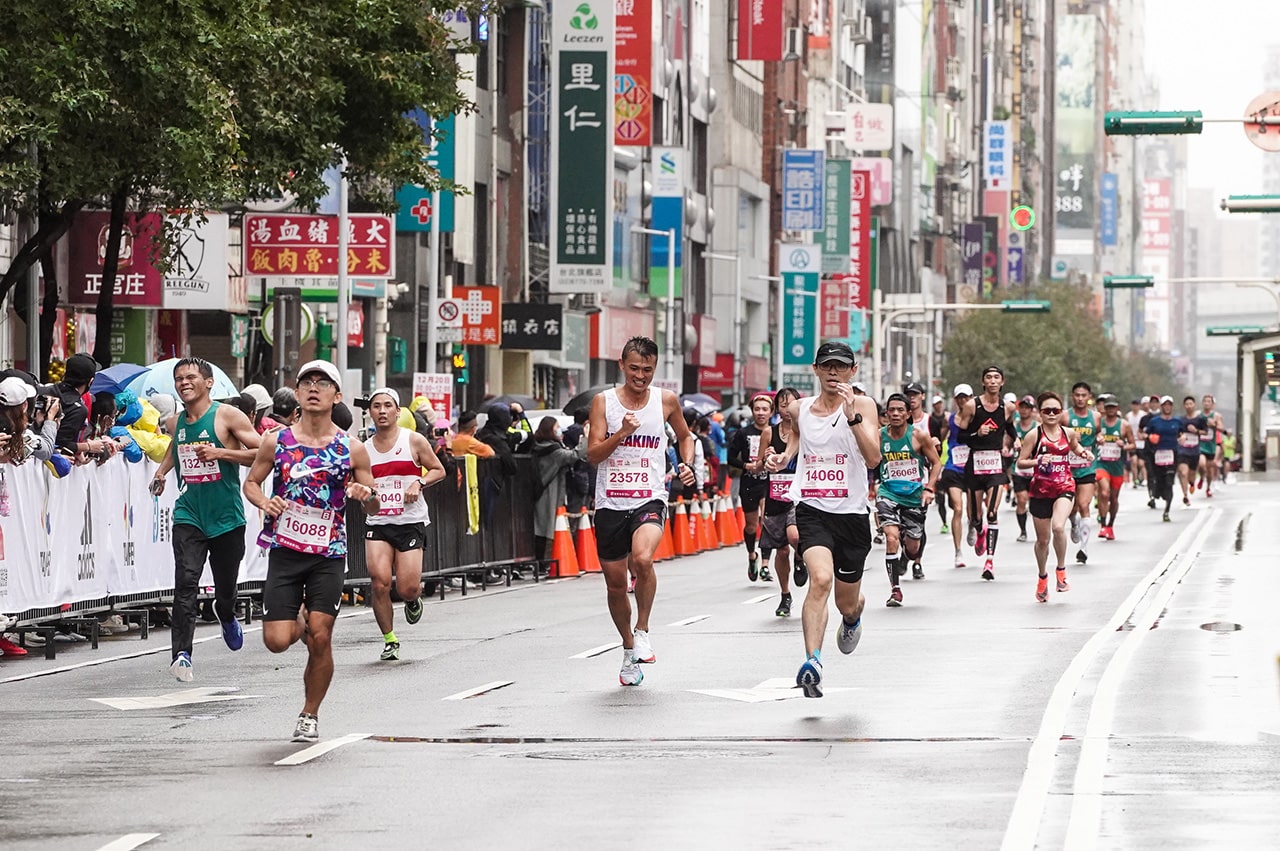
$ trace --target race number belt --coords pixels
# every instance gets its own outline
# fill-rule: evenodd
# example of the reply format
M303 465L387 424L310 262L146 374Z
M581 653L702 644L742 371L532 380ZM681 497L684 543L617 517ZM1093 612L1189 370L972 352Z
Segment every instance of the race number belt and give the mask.
M309 554L322 554L328 551L335 529L337 517L333 510L309 506L290 501L276 522L276 538L278 543L296 551Z
M187 483L201 483L217 481L223 477L216 461L200 459L197 453L197 447L201 445L213 446L210 442L201 444L178 444L178 451L179 462L183 481Z

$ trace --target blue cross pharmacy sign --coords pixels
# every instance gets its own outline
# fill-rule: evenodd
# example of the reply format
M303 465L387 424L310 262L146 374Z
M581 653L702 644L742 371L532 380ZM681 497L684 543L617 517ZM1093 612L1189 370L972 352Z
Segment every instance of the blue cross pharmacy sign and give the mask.
M455 120L452 115L435 123L434 129L431 120L422 110L415 110L413 114L431 145L431 152L427 161L437 169L443 179L452 180L455 174L454 136ZM404 185L396 193L398 209L395 219L397 232L422 232L431 230L432 204L432 193L420 185ZM454 228L454 192L441 191L438 196L440 211L440 232L452 232ZM439 133L439 137L433 137L433 132Z

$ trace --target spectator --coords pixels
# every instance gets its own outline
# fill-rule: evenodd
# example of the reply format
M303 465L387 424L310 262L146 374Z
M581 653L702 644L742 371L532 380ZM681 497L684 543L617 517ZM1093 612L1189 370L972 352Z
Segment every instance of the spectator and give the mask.
M429 440L446 473L446 478L453 477L456 484L456 474L459 466L453 453L453 446L454 436L448 419L441 418L436 420L429 436Z
M35 441L27 441L25 437L28 430L28 401L35 396L35 388L18 377L9 377L0 381L0 463L17 465L25 462L31 455ZM4 503L4 509L8 508L6 491ZM0 513L7 514L7 509Z
M511 419L511 424L507 430L512 451L524 453L531 451L532 445L531 438L533 429L531 424L525 415L522 405L513 402L508 408Z
M455 457L462 457L469 454L481 457L493 457L495 453L491 447L477 439L476 435L477 423L477 414L472 411L464 411L459 418L457 435L452 439L452 452Z
M696 425L695 436L697 441L701 443L707 468L704 481L705 488L709 492L717 492L719 488L719 482L720 464L718 452L710 436L711 424L710 419L705 416L699 416Z
M715 480L718 489L723 489L726 483L721 477L727 470L727 436L723 424L725 418L723 412L717 411L711 415L709 436L715 449L715 457L717 461L717 475Z
M512 419L510 410L506 405L497 404L489 406L487 422L476 434L477 439L489 446L501 461L502 476L513 476L517 469L510 441Z
M586 441L579 440L577 447L572 449L566 446L562 438L561 430L555 417L547 416L542 418L530 441L537 479L534 523L535 545L535 557L541 560L549 557L549 545L554 534L555 520L558 510L566 505L566 478L564 471L586 458Z
M158 425L157 432L161 434L167 434L166 430L168 421L173 417L177 410L176 401L170 394L154 394L146 400L156 411L158 419Z
M280 426L287 427L293 425L296 421L301 409L293 389L287 387L283 387L275 391L272 397L272 407L270 415Z
M163 432L163 426L158 409L149 400L140 400L141 412L136 421L129 423L121 422L128 430L130 436L150 459L157 463L162 463L171 446L171 438Z
M252 409L245 412L250 418L256 430L260 435L278 428L279 424L269 415L273 405L273 401L271 396L263 385L255 383L249 385L242 390L241 397L252 400Z
M354 417L352 412L348 406L342 401L337 401L334 405L331 414L331 420L338 428L344 432L349 432L354 424Z
M95 438L82 439L82 433L88 421L89 409L84 398L97 372L97 363L87 355L78 352L66 360L64 379L55 385L55 392L61 403L63 418L57 434L57 447L68 454L75 455L83 462L82 452L98 455L105 451L114 452L110 442Z
M132 463L140 461L143 456L142 450L129 434L126 428L116 425L116 420L119 410L115 394L104 391L94 395L90 416L89 435L103 442L104 449L92 457L100 464L108 460L118 451L125 451L127 460Z
M566 502L571 524L577 523L583 507L591 507L595 480L592 465L583 458L572 465L566 475ZM583 407L573 412L574 422L563 431L563 441L566 447L576 450L583 439L586 423L589 418L589 408Z

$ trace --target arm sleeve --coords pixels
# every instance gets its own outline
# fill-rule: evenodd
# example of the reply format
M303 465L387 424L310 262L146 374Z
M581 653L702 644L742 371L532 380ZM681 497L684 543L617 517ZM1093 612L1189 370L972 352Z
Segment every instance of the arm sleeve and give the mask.
M727 457L727 462L729 466L741 468L745 466L745 460L746 438L744 433L744 429L739 428L735 433L728 446Z

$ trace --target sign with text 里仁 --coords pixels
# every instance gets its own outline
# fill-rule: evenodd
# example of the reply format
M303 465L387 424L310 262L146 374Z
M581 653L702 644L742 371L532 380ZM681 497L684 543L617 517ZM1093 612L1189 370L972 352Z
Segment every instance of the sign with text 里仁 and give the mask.
M142 214L126 213L120 243L117 275L113 291L114 305L118 307L162 307L164 297L163 276L156 264L159 258L162 217L156 213ZM95 305L102 289L103 268L106 258L110 214L106 212L83 212L77 215L67 235L69 303L75 305Z
M285 213L263 214L246 214L243 228L244 250L244 275L254 277L295 277L334 278L339 272L339 220L337 216ZM348 275L372 278L395 278L393 241L394 225L391 217L377 214L350 214L348 224L348 248L345 262Z
M1008 190L1012 183L1012 143L1011 122L1007 120L986 120L984 124L983 149L983 175L985 188L991 190Z
M873 103L851 103L846 107L847 121L844 133L844 143L850 150L861 151L891 151L894 147L894 129L893 106L889 104Z
M453 115L434 122L420 109L412 112L431 147L427 162L435 168L443 180L453 180L455 175L455 119ZM431 222L434 211L432 207L432 192L421 185L412 184L400 187L396 194L398 209L395 220L397 232L425 232L431 230ZM440 191L438 197L440 212L440 232L450 232L454 231L454 213L455 199L453 191Z
M856 310L869 310L870 304L872 262L871 215L872 198L870 173L865 171L853 171L851 175L849 199L850 244L849 285L849 307Z
M823 230L815 234L815 239L822 247L822 270L823 274L847 272L850 262L850 205L844 200L850 198L850 162L843 159L829 159L825 162L823 203L824 209Z
M784 0L736 0L738 22L737 57L739 61L750 60L779 61L783 59L784 37Z
M819 292L819 273L821 262L821 247L817 245L792 243L779 245L780 271L782 279L784 311L782 333L783 365L811 365L816 352L817 317Z
M551 202L552 252L549 290L560 293L605 292L612 287L614 96L613 92L614 0L586 0L580 3L562 2L552 3L551 172Z
M519 302L520 303L503 303L501 322L501 347L506 349L560 351L563 337L563 305Z
M793 231L818 231L823 229L823 207L824 155L822 151L803 149L787 149L783 151L782 200L782 229Z
M616 0L615 7L616 22L614 76L614 144L618 146L648 146L652 144L652 96L653 16L652 0Z
M462 318L462 334L461 343L469 345L498 345L501 341L501 288L494 286L478 286L464 287L454 286L453 297L460 303Z
M450 373L422 373L414 372L413 377L413 397L425 397L439 416L447 418L452 416L454 385L454 376Z

